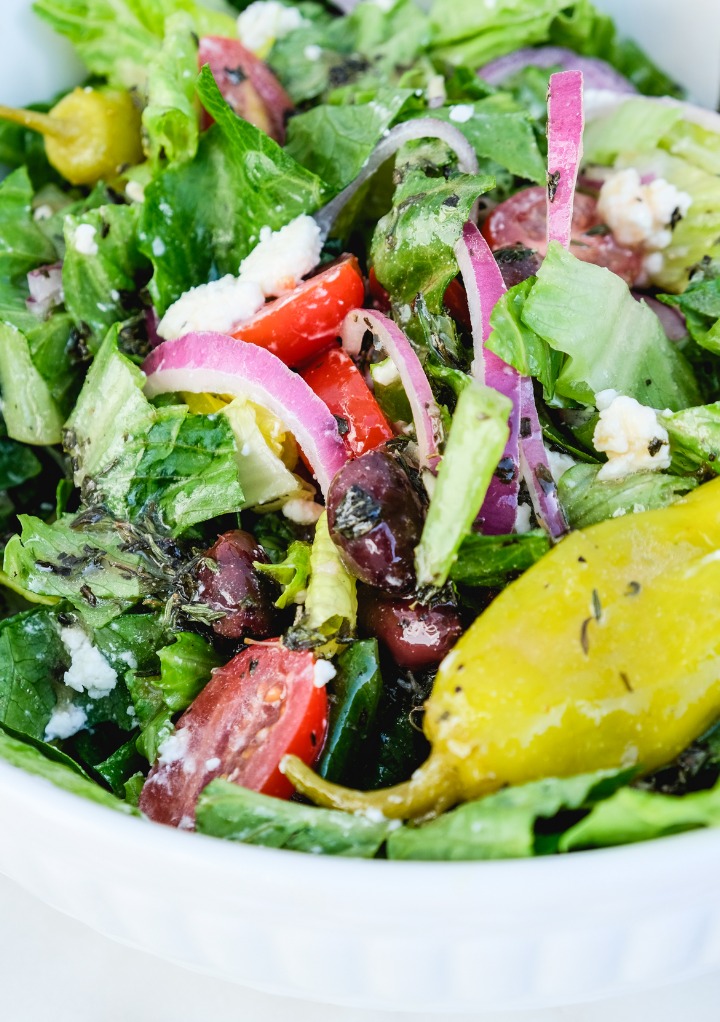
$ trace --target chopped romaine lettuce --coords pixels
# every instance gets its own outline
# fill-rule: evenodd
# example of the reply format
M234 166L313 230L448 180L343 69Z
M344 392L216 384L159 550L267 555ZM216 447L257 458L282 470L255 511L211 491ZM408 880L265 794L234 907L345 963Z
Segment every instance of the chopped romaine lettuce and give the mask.
M526 533L501 536L487 536L472 532L463 540L457 558L450 571L450 580L458 584L473 587L501 587L536 563L551 548L548 534L541 530L534 530Z
M672 459L671 469L677 472L692 473L700 471L706 474L720 474L720 403L689 408L677 413L660 415L659 420L668 432Z
M301 541L293 541L288 548L285 558L277 563L266 564L259 562L255 562L256 569L271 578L282 587L282 591L275 603L276 608L282 609L304 600L311 571L311 545Z
M657 509L670 505L696 487L697 481L692 478L675 476L657 472L639 472L622 479L598 481L599 466L588 464L578 464L563 474L558 485L559 497L569 523L574 528L584 528L610 518L633 513Z
M69 664L67 653L61 641L54 612L44 608L38 608L14 616L0 623L0 723L34 739L42 739L56 702L55 685L60 682Z
M62 429L62 416L47 384L34 365L26 336L10 324L0 324L0 388L3 400L3 413L8 435L13 439L35 445L54 444L60 442Z
M448 152L436 143L411 143L399 155L396 164L396 174L399 178L391 211L378 222L373 235L371 258L378 279L396 303L411 303L419 291L423 294L431 312L439 312L447 285L459 272L453 248L477 198L494 185L494 179L487 176L451 173L447 177L439 170L448 163Z
M564 361L563 352L556 350L523 321L523 313L527 299L537 279L532 277L511 288L498 300L491 314L490 321L493 331L485 346L524 375L529 375L538 379L549 398L554 395L556 382Z
M191 160L197 151L199 132L198 112L195 99L195 80L197 71L198 49L192 19L185 11L169 16L165 24L165 36L160 53L156 54L148 70L148 100L141 117L146 139L145 148L149 158L156 165L166 160L169 164Z
M87 779L69 766L45 755L36 747L14 738L0 731L0 758L11 765L42 778L67 791L121 812L136 815L137 811L130 805L118 799L97 784Z
M691 370L680 352L667 338L657 317L645 304L635 301L624 281L607 269L577 259L556 242L551 242L535 283L525 299L521 319L554 349L568 355L556 383L557 394L591 405L597 392L610 388L652 407L677 410L699 403L699 393Z
M539 821L550 821L564 810L577 810L612 796L617 788L628 781L632 771L600 771L595 773L565 778L550 777L520 786L507 788L480 800L467 803L429 823L419 827L406 826L391 833L388 840L388 857L396 859L445 860L475 860L524 857L556 851L560 834L564 828L562 820L558 821L555 833L551 824L547 824L541 836L535 829Z
M229 7L227 13L192 0L69 0L36 0L34 8L55 30L69 38L90 71L127 87L145 85L150 70L157 61L159 48L165 31L166 19L177 12L185 13L191 20L194 31L199 35L216 34L234 36L235 26Z
M472 382L460 393L445 450L433 488L429 509L416 554L418 585L443 586L455 561L462 542L469 532L482 504L509 437L508 419L511 411L511 403L506 397L488 387Z
M195 160L164 170L145 191L140 248L153 263L154 274L149 286L159 315L186 290L219 275L238 273L239 264L257 242L262 226L278 229L302 213L314 213L327 195L319 178L301 166L262 131L236 115L222 97L208 66L201 71L196 88L203 104L216 123L202 135Z
M196 811L196 825L198 832L245 843L309 853L371 858L376 854L391 829L390 821L375 821L367 818L281 800L260 794L223 780L214 780L201 794Z
M685 318L689 334L697 344L716 355L720 354L720 262L705 258L693 274L686 290L678 295L672 294L658 295L659 299L666 304L678 308Z

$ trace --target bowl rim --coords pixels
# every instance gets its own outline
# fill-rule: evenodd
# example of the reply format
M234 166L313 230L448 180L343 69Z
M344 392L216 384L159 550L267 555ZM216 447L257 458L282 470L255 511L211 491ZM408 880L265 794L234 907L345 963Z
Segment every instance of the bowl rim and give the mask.
M519 879L519 874L542 874L543 885L558 879L576 882L586 873L593 876L593 885L598 884L598 869L605 871L615 880L622 875L620 859L635 877L651 867L651 873L669 863L677 879L680 856L704 858L710 848L720 852L720 827L699 828L648 840L563 854L480 860L395 860L301 853L286 849L252 845L156 824L145 817L117 811L59 787L50 780L0 760L0 801L6 792L41 809L47 823L73 821L89 833L99 833L107 840L115 838L127 846L138 846L136 850L155 844L158 852L172 854L206 867L210 865L232 872L257 863L283 865L283 870L304 875L309 882L317 877L326 884L349 870L392 881L400 871L436 876L446 874L475 876L481 872L493 881Z

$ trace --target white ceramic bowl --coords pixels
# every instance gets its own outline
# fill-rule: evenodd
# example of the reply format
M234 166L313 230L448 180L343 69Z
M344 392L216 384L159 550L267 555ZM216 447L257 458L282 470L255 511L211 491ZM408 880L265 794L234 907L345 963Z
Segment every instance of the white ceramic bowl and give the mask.
M55 789L48 783L0 762L0 871L51 905L115 939L192 968L273 993L364 1008L455 1012L540 1007L595 999L691 976L720 966L720 830L699 832L619 849L536 860L459 864L365 861L323 858L232 844L163 828L118 814ZM714 104L720 79L720 5L711 0L602 0L657 56L705 102ZM28 0L4 0L0 56L0 101L34 101L73 81L78 71L66 48L30 19Z
M189 967L268 992L368 1009L459 1012L542 1007L589 1000L668 982L720 967L720 831L698 832L626 848L543 859L480 863L419 863L333 859L233 844L176 831L122 815L67 794L8 765L0 764L0 870L48 903L112 938Z

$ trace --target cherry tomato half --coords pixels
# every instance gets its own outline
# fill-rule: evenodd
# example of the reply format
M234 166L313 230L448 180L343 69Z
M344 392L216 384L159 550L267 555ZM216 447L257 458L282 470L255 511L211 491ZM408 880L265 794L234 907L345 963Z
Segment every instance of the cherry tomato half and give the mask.
M214 672L211 680L178 722L176 732L147 778L139 803L141 811L156 822L192 829L197 798L209 782L219 776L249 789L282 798L290 797L294 789L278 769L282 757L289 752L311 765L320 754L327 730L327 697L324 687L315 686L315 657L311 652L293 651L276 644L250 646Z
M267 303L255 316L239 325L233 333L236 338L256 344L269 350L293 369L307 363L331 345L339 335L343 320L348 312L364 304L364 284L355 256L346 255L312 277L304 281L288 294Z
M221 93L236 114L262 130L282 145L285 141L287 117L293 109L292 101L268 66L238 40L219 36L206 36L199 41L198 64L201 69L205 64L209 65ZM203 123L206 128L212 123L212 118L205 112Z
M310 387L325 403L338 420L342 438L350 454L356 456L376 448L394 435L379 406L363 377L348 354L340 348L333 348L326 352L306 369L301 374Z
M638 250L620 245L602 223L597 211L597 200L587 195L578 192L575 197L570 252L581 260L608 268L632 285L642 273L643 253ZM518 245L534 250L544 255L546 250L546 190L541 187L532 187L520 191L496 207L489 215L482 228L482 233L493 251Z

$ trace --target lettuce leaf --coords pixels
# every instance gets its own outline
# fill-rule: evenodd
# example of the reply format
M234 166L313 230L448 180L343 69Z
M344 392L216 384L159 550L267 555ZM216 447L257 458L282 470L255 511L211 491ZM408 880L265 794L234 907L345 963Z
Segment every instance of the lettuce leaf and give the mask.
M559 840L559 851L569 851L584 848L606 847L653 839L686 831L720 824L720 783L710 790L689 793L680 797L624 787L610 798L594 807L588 815L564 834Z
M563 353L556 350L522 320L526 302L536 282L536 278L531 277L509 289L497 302L490 316L492 332L485 346L524 375L529 375L538 379L550 399L554 395L556 382L564 361Z
M572 528L583 528L613 517L666 507L678 500L697 486L697 481L692 478L674 476L658 472L640 472L619 480L598 480L599 465L577 464L562 475L558 485L559 498Z
M32 217L33 187L26 168L22 167L7 176L0 184L0 280L4 282L15 282L29 271L41 265L54 262L56 258L55 249L36 224Z
M94 74L108 77L111 82L129 87L146 85L149 71L157 60L158 51L165 32L166 18L177 13L186 13L197 36L212 34L233 36L237 32L229 7L226 14L191 0L35 0L34 10L58 32L69 39L88 68Z
M99 785L80 775L76 770L54 758L47 757L37 748L0 731L0 758L11 765L49 781L58 787L72 794L81 796L109 808L132 815L139 815L137 810L128 804L116 798Z
M508 398L490 388L472 382L460 392L445 450L437 475L420 541L415 551L418 585L444 586L455 561L462 542L468 534L482 504L509 437L508 420L512 406Z
M391 829L390 821L372 821L364 817L277 799L254 792L224 780L214 780L201 794L197 805L196 824L198 832L234 841L307 853L371 858L376 854Z
M451 0L434 0L430 13L433 36L432 55L455 63L477 67L524 46L546 43L567 47L579 53L607 60L634 83L640 91L652 95L680 94L680 88L659 69L635 43L619 38L611 18L601 13L587 0L479 0L472 4L459 4Z
M668 432L672 460L671 469L676 472L687 473L701 472L706 475L720 474L720 402L689 408L677 413L660 415L659 419Z
M624 281L608 270L576 259L556 242L552 242L534 285L526 297L521 320L555 350L568 355L555 385L558 395L592 405L596 393L610 387L649 406L678 410L701 402L691 369L676 347L668 340L656 315L643 303L636 302Z
M285 149L297 162L320 177L334 192L338 192L357 176L376 144L397 117L407 101L414 94L409 89L381 89L370 101L351 105L337 105L321 104L290 119L288 126L288 137Z
M151 162L157 167L162 160L169 163L184 162L193 158L197 150L199 135L199 114L195 98L195 81L197 69L197 38L194 34L192 18L185 13L179 13L168 18L165 25L165 37L160 51L151 64L148 74L148 100L141 117L145 136L144 147Z
M297 596L306 591L311 570L311 548L309 544L301 541L293 541L288 548L285 558L273 564L255 563L256 569L271 578L282 587L282 591L275 603L276 608L283 609L294 604Z
M318 177L303 168L263 132L237 116L222 97L208 67L202 69L196 87L204 106L216 122L201 138L194 160L168 168L146 190L140 234L140 249L155 267L149 290L160 315L185 291L214 277L237 272L240 263L256 243L263 225L276 230L302 213L313 213L326 199L326 189Z
M689 334L697 344L716 355L720 354L720 262L705 257L693 273L688 286L683 293L659 295L659 300L668 305L678 308L684 316Z
M0 325L0 387L3 399L3 413L8 435L13 439L29 444L42 445L60 443L62 429L62 416L59 408L52 396L47 384L34 365L26 335L7 323Z
M107 205L76 215L67 215L64 221L65 255L62 272L65 305L75 324L88 338L90 351L97 351L110 326L143 313L142 304L138 293L150 275L150 263L138 250L139 206ZM89 225L95 230L94 239L98 251L90 254L79 250L74 243L75 232L80 225Z
M449 162L448 154L444 147L435 143L412 143L403 149L396 162L395 177L399 180L390 212L377 223L371 244L371 260L379 281L397 303L410 304L421 291L431 312L439 312L447 285L459 273L453 249L476 199L484 192L492 188L495 179L482 175L472 175L441 171Z
M142 394L143 374L117 350L118 327L111 329L89 372L74 411L66 426L65 443L74 460L75 481L89 503L102 502L114 516L134 521L151 516L156 526L176 536L195 524L241 508L246 504L238 476L238 450L232 426L225 414L192 415L185 405L152 406Z
M457 584L473 587L502 587L536 563L550 548L550 540L543 530L535 530L527 533L501 536L487 536L472 532L463 540L457 558L450 571L450 579Z
M506 788L480 800L466 803L428 823L418 827L406 826L391 833L388 839L388 857L393 859L446 860L460 861L526 857L556 851L559 833L564 829L562 819L555 824L545 824L542 835L535 829L539 821L550 821L564 810L578 810L611 797L619 786L626 783L633 771L603 771L566 778L547 778L519 786Z
M69 662L57 628L55 612L43 607L18 614L0 623L0 723L35 739L42 739L56 702L55 685L61 681Z

